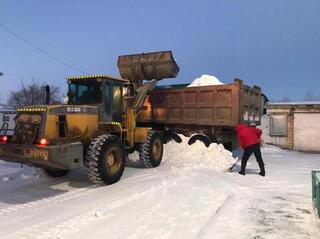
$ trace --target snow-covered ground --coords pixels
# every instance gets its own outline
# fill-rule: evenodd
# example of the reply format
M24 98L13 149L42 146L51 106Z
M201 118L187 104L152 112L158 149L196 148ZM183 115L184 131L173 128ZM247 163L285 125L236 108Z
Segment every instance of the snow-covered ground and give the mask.
M118 183L110 186L92 185L86 179L82 170L75 170L63 178L53 179L41 174L40 170L0 161L0 238L28 238L32 239L41 238L117 238L121 239L162 238L186 239L191 238L245 238L294 238L299 239L320 237L320 220L315 217L311 203L311 182L310 170L320 168L320 155L286 151L272 146L265 146L262 151L266 166L267 177L259 176L255 159L251 158L248 165L246 176L238 175L238 165L233 173L225 172L234 160L218 144L211 147L212 160L217 163L211 162L201 146L196 144L189 148L186 144L169 143L166 147L163 161L159 168L143 169L136 160L136 155L131 156L122 178Z

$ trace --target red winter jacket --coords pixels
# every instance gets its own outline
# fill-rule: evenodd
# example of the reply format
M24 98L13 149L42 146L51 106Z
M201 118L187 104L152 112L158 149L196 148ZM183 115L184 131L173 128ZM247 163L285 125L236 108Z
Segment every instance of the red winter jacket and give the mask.
M256 128L250 127L242 123L239 123L237 126L237 134L239 143L242 148L245 148L251 145L257 144L260 143L260 139L262 132L260 129Z

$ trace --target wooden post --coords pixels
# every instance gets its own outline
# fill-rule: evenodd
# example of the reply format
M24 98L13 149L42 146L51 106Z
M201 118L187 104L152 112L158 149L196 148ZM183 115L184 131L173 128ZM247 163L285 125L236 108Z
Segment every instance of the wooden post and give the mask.
M287 148L291 150L293 149L294 143L294 116L293 112L289 112L291 113L288 116L287 133Z

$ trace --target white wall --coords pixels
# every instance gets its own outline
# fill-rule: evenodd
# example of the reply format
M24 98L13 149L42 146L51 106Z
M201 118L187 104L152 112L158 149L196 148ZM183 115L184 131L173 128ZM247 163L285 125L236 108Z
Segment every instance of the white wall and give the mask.
M5 116L9 118L9 119L10 120L5 122L8 123L8 128L7 135L13 135L14 130L15 126L14 118L16 115L16 113L14 112L4 112L0 111L0 130L1 128L2 127L4 122L3 121L3 116L5 113ZM2 134L5 132L0 132L0 134Z
M295 113L294 116L294 150L316 151L320 152L320 113Z
M260 128L262 131L262 137L261 135L262 140L266 143L270 143L272 142L270 137L269 134L269 116L267 115L262 115L261 120L261 125L257 128Z

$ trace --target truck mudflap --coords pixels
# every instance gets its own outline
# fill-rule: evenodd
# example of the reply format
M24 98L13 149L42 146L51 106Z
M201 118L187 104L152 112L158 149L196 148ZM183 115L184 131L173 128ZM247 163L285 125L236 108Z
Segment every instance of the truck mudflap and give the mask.
M36 166L41 168L50 169L61 169L68 170L76 168L83 166L83 147L82 143L78 142L76 143L72 143L60 145L46 146L29 145L11 144L4 144L0 143L0 159L9 162L13 162Z

